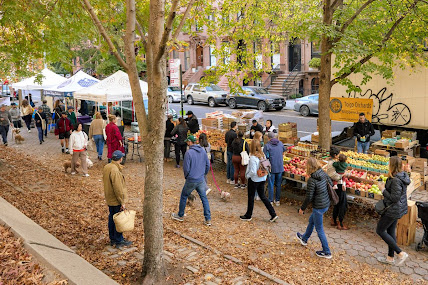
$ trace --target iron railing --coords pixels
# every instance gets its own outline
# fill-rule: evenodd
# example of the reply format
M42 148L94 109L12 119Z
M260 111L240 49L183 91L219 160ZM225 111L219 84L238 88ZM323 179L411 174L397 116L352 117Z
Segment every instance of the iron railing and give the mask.
M287 92L290 88L295 82L294 80L300 73L301 64L299 63L300 64L296 64L292 70L284 80L282 86L282 94L285 98L288 95Z
M262 83L262 87L268 88L271 86L278 76L280 74L284 73L285 64L279 64L272 68L271 72L266 80Z

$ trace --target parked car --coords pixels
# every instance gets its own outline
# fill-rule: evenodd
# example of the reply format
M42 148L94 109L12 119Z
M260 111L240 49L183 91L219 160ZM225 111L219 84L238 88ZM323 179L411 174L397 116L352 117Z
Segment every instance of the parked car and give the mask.
M122 108L121 108L120 104L119 106L113 106L114 112L115 115L117 111L120 115L121 113L121 109L123 108L123 115L122 119L124 123L125 124L129 124L134 121L134 111L132 103L132 101L122 101ZM173 109L169 108L165 113L166 117L169 114L173 115L174 120L178 118L176 111ZM146 108L146 112L148 112L148 104L147 100L144 100L145 108Z
M295 100L294 110L297 112L300 112L301 115L306 117L307 116L311 114L318 114L318 106L319 94L312 94Z
M286 103L283 97L270 93L266 88L253 86L242 86L243 92L231 94L227 97L229 107L233 109L241 106L250 107L254 107L262 111L266 111L270 109L274 109L278 111L282 110L285 107Z
M181 101L181 92L180 87L170 86L168 86L167 89L167 93L168 103L182 102Z
M208 103L209 107L214 107L220 104L226 104L227 92L222 89L218 86L214 84L210 84L206 86L202 86L198 83L189 83L186 88L184 94L188 104L192 105L197 102L202 103Z

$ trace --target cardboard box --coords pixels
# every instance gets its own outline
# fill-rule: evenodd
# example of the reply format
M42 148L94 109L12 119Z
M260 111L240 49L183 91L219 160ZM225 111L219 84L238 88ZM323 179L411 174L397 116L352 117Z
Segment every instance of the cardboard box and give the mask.
M382 132L382 137L387 138L391 138L396 137L396 131L394 130L387 130Z
M403 138L407 138L413 140L411 141L415 141L417 138L417 132L406 131L402 131L401 133L400 131L400 136Z
M292 138L286 138L281 140L281 142L285 143L286 144L296 145L299 141L299 138L295 137L290 137Z
M417 214L417 206L415 205L415 201L408 200L408 210L407 214L402 217L398 222L398 225L409 225L416 224Z
M416 227L416 223L410 225L406 225L398 224L397 227L397 243L400 245L404 245L408 246L414 242L415 240Z
M214 118L203 118L202 121L202 125L209 127L217 127L218 125L218 119Z
M415 159L414 157L410 156L406 156L406 163L411 167L414 165Z
M291 138L292 136L292 131L282 132L281 130L278 134L278 137L281 138Z
M376 155L380 155L386 157L390 157L390 153L388 151L380 149L375 149L375 151L374 151Z
M423 158L415 158L413 165L414 167L419 168L424 168L428 166L428 162L427 159Z
M397 140L395 144L395 146L396 148L400 148L405 149L409 147L409 140L405 139L399 139L401 140Z
M311 142L314 143L318 143L319 141L319 137L318 133L316 134L312 134L311 137Z

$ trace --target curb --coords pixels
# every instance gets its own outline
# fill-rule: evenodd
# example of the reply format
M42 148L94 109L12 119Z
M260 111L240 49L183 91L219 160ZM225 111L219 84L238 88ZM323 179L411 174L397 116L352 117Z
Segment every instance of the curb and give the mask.
M69 284L90 285L119 285L113 280L101 271L85 260L64 244L9 203L0 196L0 222L9 228L15 235L23 240L24 246L40 263L55 271L68 280Z

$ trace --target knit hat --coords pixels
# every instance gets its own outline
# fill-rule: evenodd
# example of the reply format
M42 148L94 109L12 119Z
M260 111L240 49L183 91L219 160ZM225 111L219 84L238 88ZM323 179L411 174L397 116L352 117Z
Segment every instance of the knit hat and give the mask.
M196 142L196 137L193 135L188 135L186 140L184 141L186 142L190 141L194 143Z

